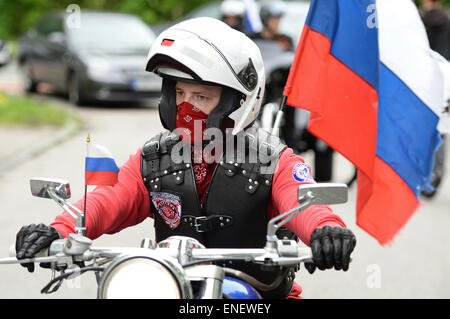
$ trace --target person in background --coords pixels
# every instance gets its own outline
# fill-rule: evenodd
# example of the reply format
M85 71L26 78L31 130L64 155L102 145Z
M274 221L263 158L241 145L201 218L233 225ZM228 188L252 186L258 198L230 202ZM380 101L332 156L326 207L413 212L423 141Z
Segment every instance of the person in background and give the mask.
M280 33L280 24L282 16L285 14L285 10L284 3L280 0L270 1L262 3L260 10L260 15L261 21L263 25L263 29L261 32L250 34L249 37L253 40L261 39L272 40L277 42L286 50L294 51L293 41L291 37L287 35Z
M234 29L242 32L246 34L248 31L245 26L244 20L245 16L246 8L244 3L240 0L225 0L221 3L220 10L221 16L221 20Z
M449 15L443 8L441 0L423 0L421 11L421 17L425 27L429 41L430 48L438 53L448 60L450 60L450 20ZM435 154L435 163L433 169L433 176L431 184L435 189L431 191L422 191L422 195L426 197L431 198L435 195L444 175L446 146L445 145L445 135L441 135L443 141ZM448 105L445 111L448 112Z
M423 0L422 8L421 13L422 20L425 26L430 44L431 49L439 53L448 60L450 60L450 21L449 14L443 9L442 4L442 0Z

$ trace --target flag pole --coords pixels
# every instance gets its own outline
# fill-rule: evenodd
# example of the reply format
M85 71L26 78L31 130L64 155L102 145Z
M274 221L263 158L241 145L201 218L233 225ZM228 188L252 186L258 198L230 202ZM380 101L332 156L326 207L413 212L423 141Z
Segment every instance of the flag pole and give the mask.
M85 219L86 214L87 196L87 189L86 178L85 180L85 186L84 203L84 210L82 218L82 226L81 224L82 230L82 234L84 235L86 234ZM90 143L90 134L89 132L86 141L88 143ZM86 162L86 159L85 160Z
M284 113L285 105L286 107L287 96L283 95L280 104L279 109L276 116L272 129L271 134L277 136L282 117Z

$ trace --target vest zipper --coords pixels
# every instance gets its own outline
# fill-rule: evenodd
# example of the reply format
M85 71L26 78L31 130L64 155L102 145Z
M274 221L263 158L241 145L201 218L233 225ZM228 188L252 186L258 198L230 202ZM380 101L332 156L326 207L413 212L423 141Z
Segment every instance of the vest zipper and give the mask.
M220 159L218 164L217 162L214 170L207 188L206 191L204 203L201 203L201 210L204 207L206 207L206 205L209 193L211 186L212 183L216 174L216 170L217 172L218 168L220 165L219 163L221 162L223 158L223 153ZM198 194L197 192L197 196L198 198Z
M201 204L200 199L197 190L197 186L196 186L193 163L191 161L190 165L190 169L191 173L192 181L194 188L195 192L195 196L197 207L200 208L200 214L201 216L202 208L202 202Z
M201 217L202 216L206 215L204 214L203 213L203 209L206 205L205 204L207 201L207 199L211 185L219 165L217 163L216 165L206 191L204 204L200 200L200 198L197 189L196 183L195 180L195 176L194 169L192 161L190 164L190 168L192 179L193 184L195 188L195 198L197 202L197 206L199 209ZM223 156L223 153L222 156L220 160L222 160Z

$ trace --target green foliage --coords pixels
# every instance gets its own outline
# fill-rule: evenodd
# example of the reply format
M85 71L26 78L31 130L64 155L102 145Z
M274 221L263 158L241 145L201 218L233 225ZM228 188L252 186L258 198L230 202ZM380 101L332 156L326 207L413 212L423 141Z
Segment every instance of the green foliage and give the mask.
M68 119L69 115L67 111L62 108L59 108L47 103L37 101L29 98L7 95L0 93L0 125L43 125L41 124L60 126L64 125Z
M199 6L212 1L213 0L79 0L75 1L71 0L0 0L0 38L13 39L20 35L40 19L43 15L52 10L65 10L69 4L76 4L82 9L95 9L136 14L149 24L154 24L177 19Z
M77 4L82 9L97 9L135 14L139 16L149 24L154 24L177 19L201 5L214 1L215 0L76 0L0 0L0 38L14 39L40 19L43 15L49 11L58 9L65 10L69 4ZM450 8L450 0L443 0L444 5ZM414 0L419 7L422 0Z

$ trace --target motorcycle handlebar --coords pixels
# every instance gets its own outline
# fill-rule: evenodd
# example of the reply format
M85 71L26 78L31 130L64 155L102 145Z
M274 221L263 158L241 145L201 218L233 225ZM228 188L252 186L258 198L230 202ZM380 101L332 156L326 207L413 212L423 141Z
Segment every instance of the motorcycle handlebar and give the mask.
M49 255L49 248L45 248L35 254L35 258L38 257L48 257ZM11 244L9 250L9 257L16 257L16 253L15 244Z
M312 252L310 247L298 247L298 257L301 258L308 257L312 258Z
M240 249L226 248L222 249L194 248L192 251L192 258L199 261L204 260L218 260L229 259L253 261L264 261L266 251L264 248L252 249ZM32 262L36 263L56 261L57 257L55 256L49 256L49 248L46 248L40 251L32 258L17 260L16 257L15 245L14 244L10 246L9 253L10 258L6 258L0 259L0 264L27 263ZM297 253L288 257L283 257L275 255L273 257L273 261L281 265L285 265L303 262L312 262L312 253L310 247L297 247ZM114 248L96 248L92 247L93 251L96 252L109 257L114 257L116 254ZM126 249L116 248L124 253ZM133 248L130 252L134 252L136 248Z
M192 249L192 258L197 260L208 259L214 260L231 259L245 260L248 259L248 261L252 260L262 262L260 261L265 261L266 257L268 257L264 248L256 249L205 249L199 248L201 249ZM282 257L277 255L271 256L269 257L273 257L273 261L278 264L283 265L293 264L301 262L312 262L312 252L310 247L298 247L295 255L287 256Z
M43 249L37 253L35 255L33 258L30 258L18 260L16 256L15 244L11 244L9 250L9 257L11 258L1 258L0 260L0 264L7 264L28 263L33 262L31 263L51 262L55 261L55 257L53 256L49 256L49 252L48 254L49 249L47 248Z

